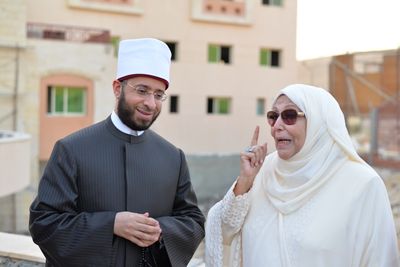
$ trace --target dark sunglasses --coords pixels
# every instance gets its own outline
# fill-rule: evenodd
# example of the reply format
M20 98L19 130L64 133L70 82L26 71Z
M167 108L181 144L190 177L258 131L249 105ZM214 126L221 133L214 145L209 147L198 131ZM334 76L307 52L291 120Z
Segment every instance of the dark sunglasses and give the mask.
M296 122L298 117L303 117L306 115L303 113L293 109L288 109L279 113L275 111L271 111L267 112L267 118L268 122L272 127L275 124L279 116L281 116L282 121L287 125L294 125Z

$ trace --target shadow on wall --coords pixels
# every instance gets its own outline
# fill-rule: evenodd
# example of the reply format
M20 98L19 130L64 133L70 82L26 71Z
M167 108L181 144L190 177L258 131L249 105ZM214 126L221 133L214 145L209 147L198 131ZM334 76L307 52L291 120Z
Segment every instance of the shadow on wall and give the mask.
M199 156L195 155L187 155L187 160L193 186L197 196L199 205L204 214L207 215L209 209L217 202L222 199L239 174L240 167L239 169L240 157L238 153L233 155L203 155Z

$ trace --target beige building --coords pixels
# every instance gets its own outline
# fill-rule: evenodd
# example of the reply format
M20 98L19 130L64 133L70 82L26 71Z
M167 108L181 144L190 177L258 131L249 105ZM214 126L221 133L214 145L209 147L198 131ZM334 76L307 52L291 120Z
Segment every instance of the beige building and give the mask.
M16 0L3 0L0 4L0 65L3 70L0 79L0 129L23 131L31 136L31 167L32 184L31 195L35 194L35 190L40 174L40 162L45 163L56 140L78 129L99 121L109 115L115 105L111 85L116 73L117 40L130 38L153 37L167 42L173 54L170 88L166 91L170 97L164 102L162 114L152 128L190 155L229 154L239 153L248 143L255 125L261 125L261 141L268 140L273 148L264 116L278 89L297 80L296 45L296 1L268 0L95 0L44 0L38 1ZM27 218L24 214L18 221L22 221L16 230L25 230Z

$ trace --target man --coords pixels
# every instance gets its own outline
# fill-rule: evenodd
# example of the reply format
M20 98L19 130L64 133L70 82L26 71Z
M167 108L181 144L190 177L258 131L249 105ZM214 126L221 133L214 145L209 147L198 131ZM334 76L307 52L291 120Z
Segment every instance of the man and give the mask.
M183 152L149 129L160 113L166 90L169 84L169 76L171 52L165 43L155 39L146 38L121 41L119 49L117 79L113 81L113 91L116 98L115 108L111 115L103 121L65 137L56 143L39 185L38 195L30 207L30 230L33 240L41 249L46 257L48 266L186 266L204 236L204 217L197 205L197 200L191 184L189 172Z

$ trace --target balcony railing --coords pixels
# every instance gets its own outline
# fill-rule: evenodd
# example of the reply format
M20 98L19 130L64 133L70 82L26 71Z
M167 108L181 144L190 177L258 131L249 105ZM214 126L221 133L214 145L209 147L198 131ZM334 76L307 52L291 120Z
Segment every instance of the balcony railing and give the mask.
M252 21L253 13L251 7L253 0L191 0L192 4L192 20L216 23L224 23L237 25L241 25L245 26L252 25Z
M66 41L88 43L110 43L111 39L110 33L108 30L92 28L60 25L39 23L27 23L27 38L44 39L61 40Z
M203 12L206 13L225 15L234 16L244 16L245 10L245 3L241 1L237 1L217 0L204 0L203 3Z

